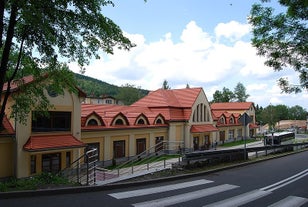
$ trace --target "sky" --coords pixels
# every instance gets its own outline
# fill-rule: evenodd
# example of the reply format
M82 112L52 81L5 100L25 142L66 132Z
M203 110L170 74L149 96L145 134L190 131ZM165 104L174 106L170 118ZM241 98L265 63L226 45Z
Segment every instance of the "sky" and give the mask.
M115 6L102 7L102 11L105 16L111 19L121 28L125 35L137 46L128 51L115 49L114 55L101 54L101 60L92 60L86 68L85 75L112 84L119 86L128 84L148 90L156 90L162 87L164 80L167 80L169 86L173 89L185 88L187 84L191 87L202 87L209 101L211 101L216 90L222 91L224 86L232 91L240 81L245 87L246 93L250 95L247 101L251 101L260 106L265 107L271 104L274 105L283 104L290 107L299 105L308 111L308 91L297 94L283 94L276 81L281 77L287 77L291 83L298 83L298 75L291 68L276 73L270 68L264 65L265 58L256 55L256 49L251 46L251 28L247 20L252 4L260 1L254 0L150 0L145 1L141 0L113 0ZM276 1L272 1L270 5L278 12L282 9ZM79 67L75 62L68 65L72 71L79 72Z

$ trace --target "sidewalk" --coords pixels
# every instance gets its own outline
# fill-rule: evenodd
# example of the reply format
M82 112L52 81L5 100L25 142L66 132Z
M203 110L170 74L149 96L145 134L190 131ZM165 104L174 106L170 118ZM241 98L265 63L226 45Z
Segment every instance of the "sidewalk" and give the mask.
M166 160L166 162L162 161L146 164L120 169L120 171L116 170L108 171L103 171L97 170L96 173L96 185L100 185L99 186L117 182L144 175L160 171L167 169L171 169L172 168L172 164L177 163L179 162L179 158L174 158Z

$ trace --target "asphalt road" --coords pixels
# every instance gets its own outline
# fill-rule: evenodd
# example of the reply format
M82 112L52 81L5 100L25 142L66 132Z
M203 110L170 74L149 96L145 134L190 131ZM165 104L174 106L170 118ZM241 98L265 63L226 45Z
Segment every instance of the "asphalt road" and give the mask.
M175 181L170 181L158 182L154 184L145 184L141 186L136 186L92 192L59 195L39 196L13 198L0 200L0 207L18 206L31 207L39 206L52 207L88 206L92 207L117 206L143 206L147 207L156 206L187 206L191 207L206 206L217 206L221 207L226 206L276 206L283 207L308 206L308 151L300 153L241 167L235 168L201 176L193 176L188 179L179 179Z

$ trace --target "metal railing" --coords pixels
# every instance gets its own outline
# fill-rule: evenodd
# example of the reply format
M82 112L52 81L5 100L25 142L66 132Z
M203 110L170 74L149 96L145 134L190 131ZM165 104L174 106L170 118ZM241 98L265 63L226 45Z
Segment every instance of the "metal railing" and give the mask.
M98 160L98 150L96 149L91 149L81 156L76 160L67 168L61 171L60 174L68 179L73 182L76 182L82 185L95 185L96 183L96 164Z
M102 181L113 178L124 176L128 176L134 174L142 173L148 171L155 171L170 168L175 161L175 158L179 162L181 162L181 156L180 156L183 152L184 143L181 141L177 141L171 142L167 141L163 141L158 143L154 146L143 152L135 156L129 158L129 160L117 165L113 169L112 167L108 169L106 168L97 167L97 171L98 179ZM176 155L172 160L171 157L173 155Z

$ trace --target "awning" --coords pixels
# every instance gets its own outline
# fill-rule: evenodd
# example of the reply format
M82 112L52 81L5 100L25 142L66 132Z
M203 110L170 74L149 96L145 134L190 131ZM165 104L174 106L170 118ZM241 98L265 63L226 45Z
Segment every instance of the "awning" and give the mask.
M193 133L208 132L219 131L216 127L210 124L205 124L201 125L192 125L190 131Z
M60 149L81 148L86 146L86 144L82 142L73 136L69 134L70 135L48 135L34 136L30 136L30 137L25 145L24 145L23 149L30 152L35 151L43 151Z
M251 129L259 128L258 127L258 125L251 123L249 125L250 130Z

